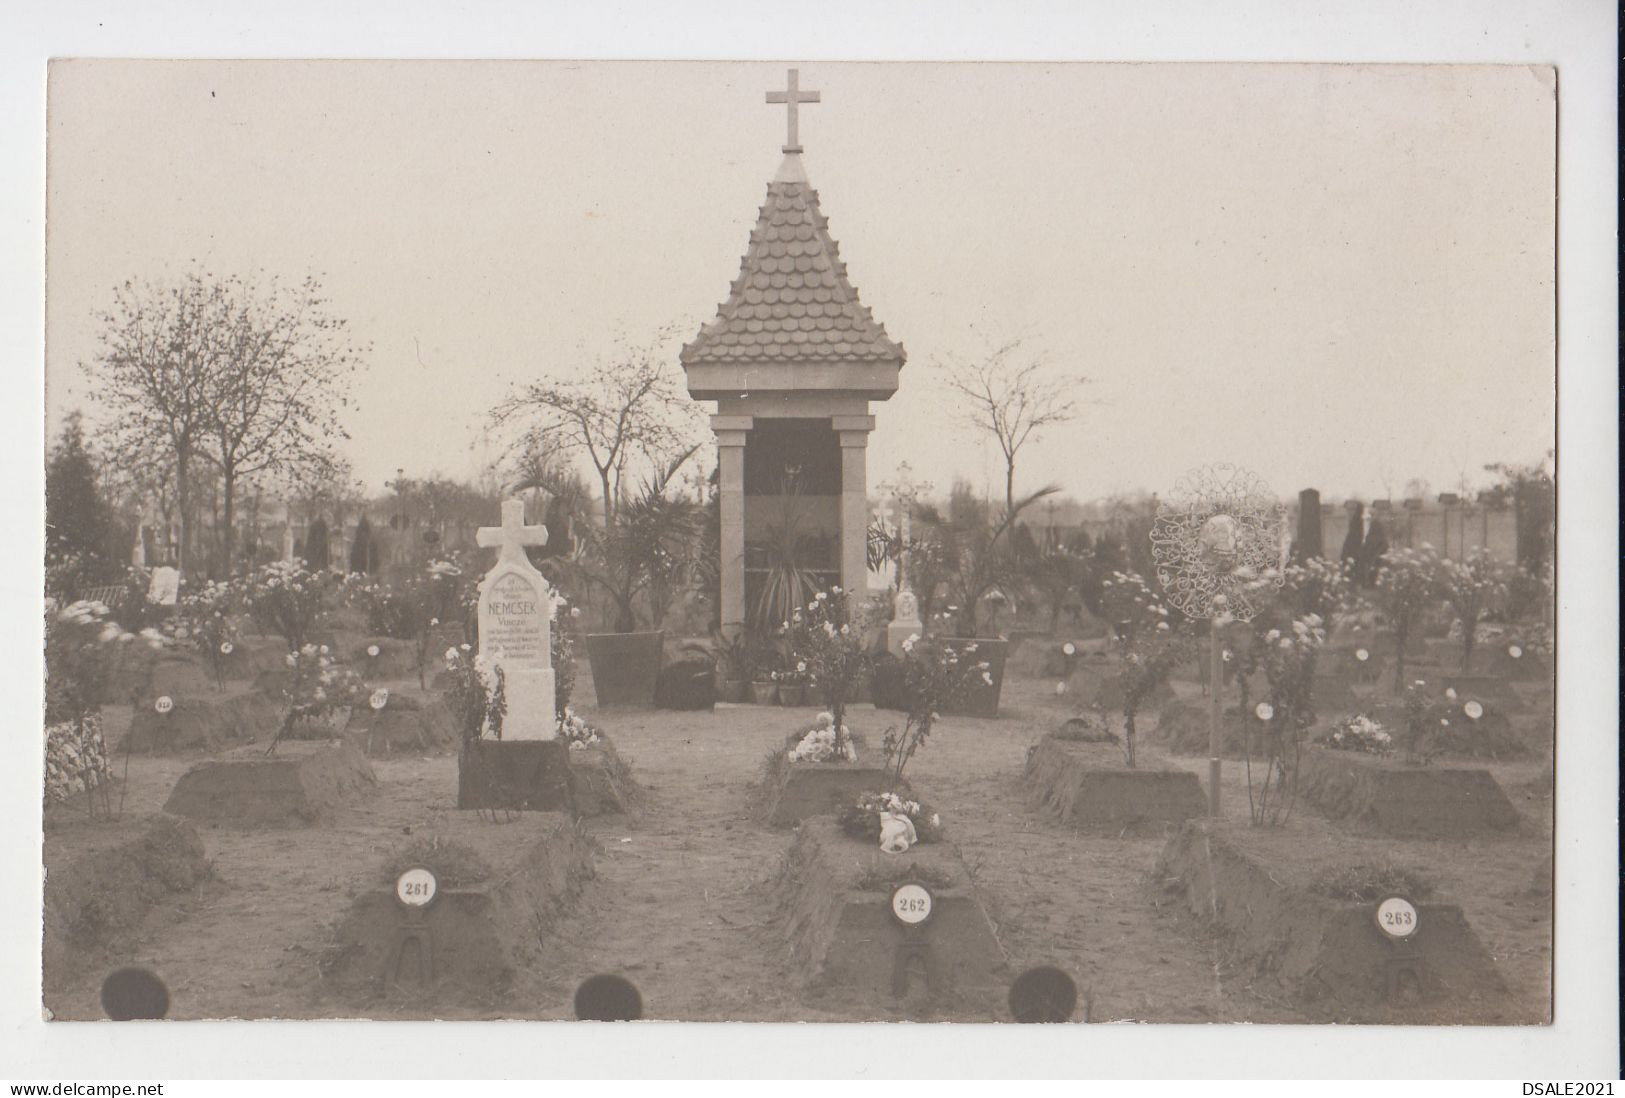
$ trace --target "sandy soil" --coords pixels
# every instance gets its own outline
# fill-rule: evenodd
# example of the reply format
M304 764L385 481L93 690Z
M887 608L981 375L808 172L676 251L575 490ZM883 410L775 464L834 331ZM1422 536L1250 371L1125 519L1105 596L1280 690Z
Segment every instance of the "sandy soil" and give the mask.
M566 1018L575 986L594 972L620 972L636 982L652 1017L697 1020L822 1021L904 1017L893 1003L806 996L789 976L788 944L775 922L774 877L791 833L765 830L748 817L750 793L765 754L814 712L725 705L712 714L583 711L607 730L651 798L639 818L607 817L586 825L602 846L595 879L503 1003L444 1007L441 1017ZM1056 697L1053 683L1012 669L999 720L949 718L910 764L910 778L939 810L964 855L1015 970L1052 963L1073 974L1090 1001L1091 1019L1182 1022L1303 1020L1290 1007L1250 991L1246 973L1225 971L1202 927L1164 905L1150 877L1163 839L1090 837L1044 820L1026 808L1020 777L1027 747L1071 712L1080 690ZM323 828L251 831L201 829L217 879L154 909L131 940L115 943L66 986L47 989L46 1002L59 1018L97 1018L99 980L116 963L146 963L166 979L179 1018L419 1016L417 1008L335 1002L317 967L337 921L383 860L410 835L465 825L468 814L455 811L456 760L446 757L373 760L380 786ZM1392 860L1425 870L1443 897L1457 901L1503 970L1522 1015L1544 1018L1549 986L1551 909L1528 889L1535 865L1550 849L1550 794L1516 792L1535 779L1544 758L1491 767L1528 819L1517 836L1454 844L1355 839L1300 811L1280 834L1259 836L1283 861ZM88 822L80 805L54 808L47 818L46 861L74 858L160 806L191 759L133 758L120 822ZM1222 792L1228 817L1246 820L1246 780L1239 765L1226 763ZM858 706L850 720L875 740L895 716ZM110 738L128 724L128 708L109 713ZM1197 771L1205 782L1205 760L1171 760ZM593 697L583 661L580 699ZM1180 694L1197 699L1196 684L1181 682ZM415 694L416 682L389 685Z

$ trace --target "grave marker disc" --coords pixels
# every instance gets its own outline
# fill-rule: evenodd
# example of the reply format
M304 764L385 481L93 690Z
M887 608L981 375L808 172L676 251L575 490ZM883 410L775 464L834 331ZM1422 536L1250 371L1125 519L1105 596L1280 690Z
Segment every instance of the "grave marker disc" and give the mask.
M916 882L905 882L897 887L892 893L890 906L893 915L903 926L911 928L922 926L930 919L934 908L934 897L926 887Z
M1365 662L1369 660L1370 654L1368 650L1364 648L1358 648L1355 653L1356 659L1361 662Z
M160 714L166 714L172 711L174 703L171 697L165 695L157 698L154 704L155 711Z
M397 879L395 892L397 900L404 906L414 909L426 908L436 897L438 888L436 876L426 868L418 866L405 869Z
M1380 901L1375 910L1375 918L1379 929L1392 940L1399 941L1408 940L1414 936L1419 928L1419 917L1414 905L1407 898L1400 896L1390 896Z
M1475 721L1481 718L1484 712L1483 706L1477 700L1469 700L1464 706L1464 712L1467 717Z
M375 710L382 710L387 706L389 697L389 692L387 688L378 688L372 692L369 701L370 707Z

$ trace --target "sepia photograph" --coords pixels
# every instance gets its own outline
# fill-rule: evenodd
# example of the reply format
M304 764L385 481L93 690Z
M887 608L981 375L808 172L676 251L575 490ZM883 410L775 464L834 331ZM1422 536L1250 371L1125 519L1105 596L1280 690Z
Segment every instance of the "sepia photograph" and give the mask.
M1245 1026L1454 1034L1498 1026L1511 1042L1554 1026L1565 909L1563 759L1599 748L1558 691L1564 555L1590 553L1559 520L1559 147L1566 88L1557 64L1303 60L870 60L837 52L743 60L128 55L75 49L43 64L43 364L41 538L39 741L13 758L39 780L37 1012L51 1041L163 1019L165 1035L220 1021L561 1022L538 1032L602 1034L601 1022L673 1022L747 1043L769 1023L836 1023L830 1033L995 1033L1030 1023L1152 1025L1173 1050L1188 1032Z
M170 62L62 60L50 68L44 1006L61 1021L166 1005L172 1018L653 1018L693 1021L1085 1021L1543 1024L1550 1016L1553 704L1555 73L1518 66Z

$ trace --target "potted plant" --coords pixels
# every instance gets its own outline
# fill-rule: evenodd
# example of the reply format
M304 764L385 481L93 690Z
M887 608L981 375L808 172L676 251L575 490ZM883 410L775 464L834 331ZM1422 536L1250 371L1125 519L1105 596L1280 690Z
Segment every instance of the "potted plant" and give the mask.
M736 624L714 634L712 640L717 669L717 696L720 701L735 703L744 702L754 674L754 653L750 638L742 625Z
M776 678L778 703L784 707L799 707L802 703L805 690L805 684L802 677L805 672L794 667L772 673ZM806 664L802 663L799 667L804 668Z
M758 705L773 705L777 699L778 684L775 677L777 672L764 667L756 670L750 685L751 700Z

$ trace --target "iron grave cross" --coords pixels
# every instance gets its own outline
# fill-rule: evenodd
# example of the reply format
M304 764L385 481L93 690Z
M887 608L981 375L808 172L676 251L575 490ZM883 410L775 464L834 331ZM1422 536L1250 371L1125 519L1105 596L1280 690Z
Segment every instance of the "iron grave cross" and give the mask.
M524 524L524 503L518 499L507 499L501 504L502 524L498 527L482 527L477 530L476 541L480 547L499 547L499 561L512 561L530 567L529 561L523 550L523 546L541 546L547 543L547 530L545 525L528 526Z
M803 151L799 142L798 119L798 108L801 103L820 103L820 92L816 91L803 92L799 90L799 70L793 68L788 70L786 91L770 91L766 93L766 103L771 104L786 104L788 116L788 142L781 150L786 153L799 153Z

